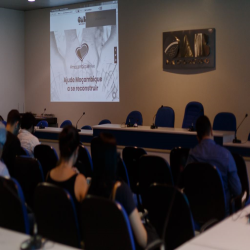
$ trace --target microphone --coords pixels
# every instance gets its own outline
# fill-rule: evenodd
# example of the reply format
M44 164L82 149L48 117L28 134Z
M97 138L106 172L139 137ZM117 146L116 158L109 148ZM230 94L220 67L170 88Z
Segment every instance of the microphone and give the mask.
M154 116L153 119L153 123L150 128L153 129L159 128L155 125L155 119L158 111L157 111ZM161 107L159 109L163 108L163 105L161 105Z
M46 108L44 108L44 111L43 111L42 115L43 117L46 110Z
M192 121L192 125L191 126L188 130L189 131L195 131L194 124L194 123L198 118L204 110L203 109L202 107L200 111L200 112L196 115Z
M238 127L237 128L235 132L235 140L234 138L233 143L241 143L241 140L237 139L237 132L239 128L243 122L248 116L248 114L245 114L245 116Z
M83 113L79 119L76 124L76 128L78 132L82 131L79 129L77 129L77 125L80 120L81 119L84 114L85 116L85 112L83 112Z
M34 222L33 231L33 236L30 237L30 239L26 240L25 241L21 243L20 249L23 250L34 249L41 249L44 245L46 241L46 240L44 241L40 235L38 235L37 227L37 223L35 215L32 209L25 203L24 204L27 210L29 210L33 215ZM11 195L12 195L19 200L20 200L19 196L10 188L4 179L0 178L3 188L6 188Z

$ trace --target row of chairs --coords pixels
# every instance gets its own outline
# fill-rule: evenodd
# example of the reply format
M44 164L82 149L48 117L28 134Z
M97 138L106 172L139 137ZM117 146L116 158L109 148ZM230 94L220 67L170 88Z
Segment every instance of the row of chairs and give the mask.
M189 102L186 107L183 121L182 128L188 128L195 127L195 123L199 116L204 115L204 109L202 104L198 102ZM236 131L236 118L233 113L225 112L221 112L216 115L213 124L213 130L228 131ZM158 109L155 118L155 127L174 127L175 119L175 114L174 110L170 107L163 106ZM126 119L126 124L133 125L136 123L138 125L143 125L143 119L142 115L140 111L133 111L129 113ZM65 120L59 127L62 128L67 125L72 125L72 122L69 120ZM49 127L47 121L40 121L37 126ZM99 123L99 125L104 124L109 124L112 122L106 118ZM90 130L93 128L87 124L80 129L86 129Z

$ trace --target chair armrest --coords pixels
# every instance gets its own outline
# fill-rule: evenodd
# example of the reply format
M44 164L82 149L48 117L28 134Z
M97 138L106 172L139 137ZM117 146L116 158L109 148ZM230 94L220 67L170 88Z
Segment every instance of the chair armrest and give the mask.
M200 229L200 233L201 233L208 229L220 221L217 219L211 219L208 221L203 225L202 226Z
M158 239L159 240L156 240L147 245L145 249L143 250L149 250L158 249L160 248L161 250L165 250L164 242L162 240Z

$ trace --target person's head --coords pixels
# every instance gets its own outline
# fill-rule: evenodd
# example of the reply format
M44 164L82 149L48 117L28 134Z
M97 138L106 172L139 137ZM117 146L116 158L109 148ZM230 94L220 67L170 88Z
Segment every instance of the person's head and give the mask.
M1 121L0 124L0 159L1 159L3 148L4 145L6 141L6 130L4 125Z
M14 134L15 135L17 135L20 128L20 119L21 121L20 115L18 111L19 110L11 110L8 114L7 119L7 123L6 127L7 131L8 131Z
M36 124L36 120L32 113L28 112L24 114L23 113L21 120L21 128L27 130L31 132L33 132L35 124Z
M198 140L200 141L205 138L210 138L212 135L212 131L211 124L207 116L201 116L197 119L196 124L196 128Z
M77 129L71 125L67 125L69 126L64 127L62 131L59 136L59 143L60 157L60 161L64 161L67 162L71 160L72 160L73 164L76 162L78 155L78 151L80 140L80 138Z
M108 133L102 133L97 137L93 138L92 142L91 143L91 152L93 164L94 172L94 176L98 178L98 179L102 178L104 180L115 180L116 176L117 159L116 140L114 136L112 134Z

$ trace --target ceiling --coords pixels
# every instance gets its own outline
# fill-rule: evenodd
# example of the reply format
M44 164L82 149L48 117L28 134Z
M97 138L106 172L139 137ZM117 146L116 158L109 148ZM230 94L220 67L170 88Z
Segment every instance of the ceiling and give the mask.
M60 6L73 4L78 3L86 2L91 1L89 0L37 0L34 2L28 2L28 0L0 0L0 8L5 8L9 9L20 10L24 11L37 9L55 7ZM90 0L92 1L96 1L97 0Z

